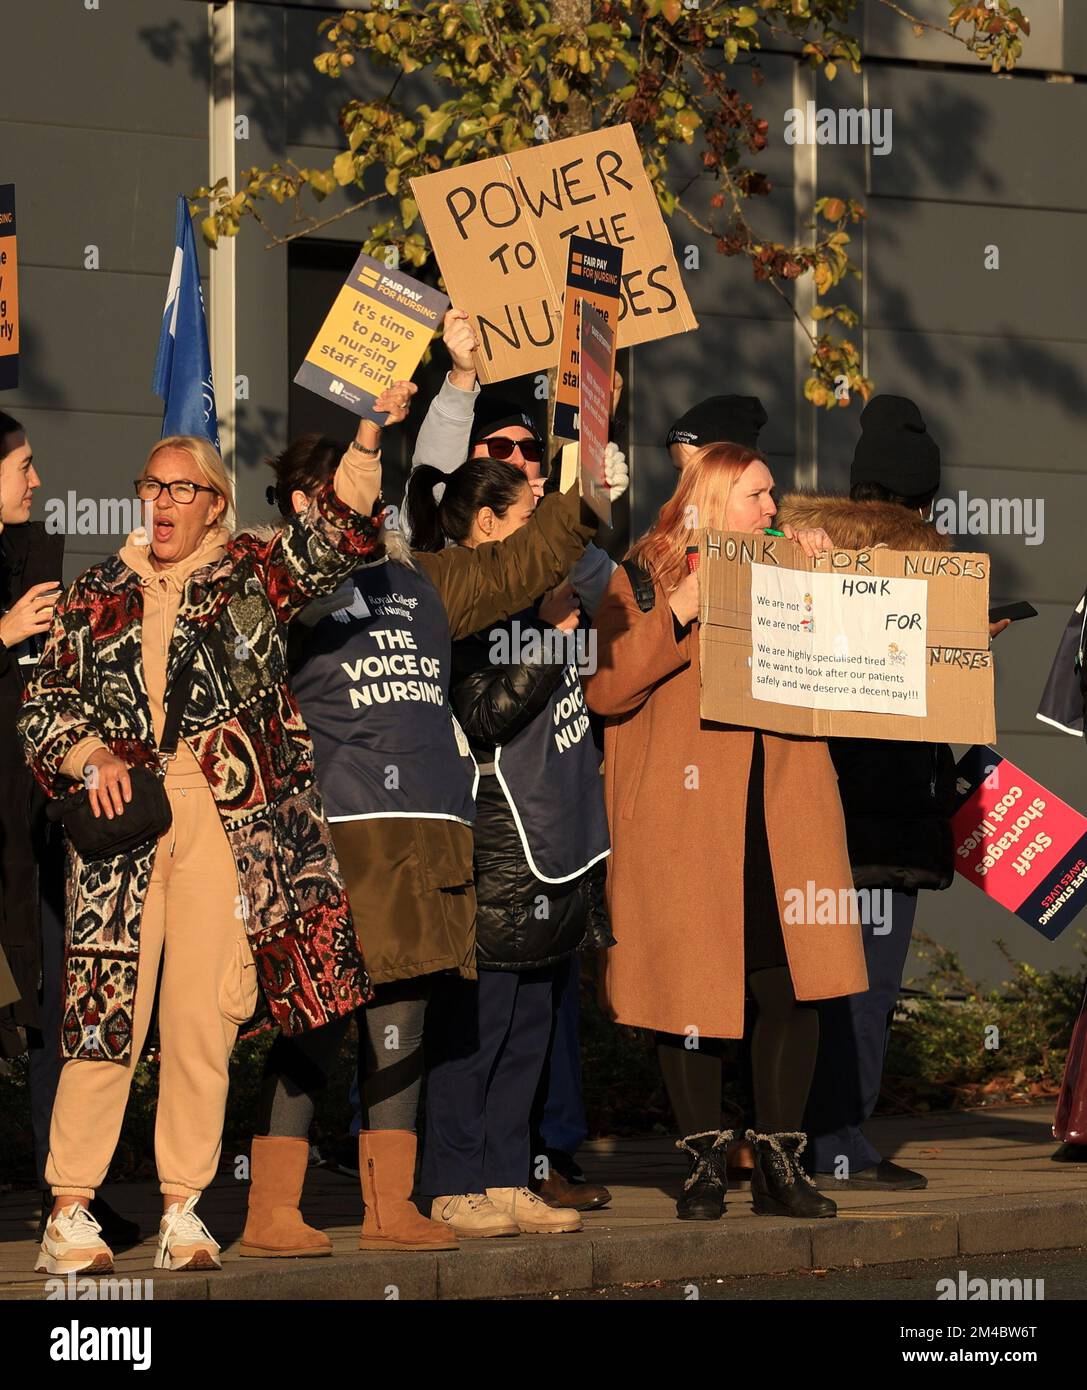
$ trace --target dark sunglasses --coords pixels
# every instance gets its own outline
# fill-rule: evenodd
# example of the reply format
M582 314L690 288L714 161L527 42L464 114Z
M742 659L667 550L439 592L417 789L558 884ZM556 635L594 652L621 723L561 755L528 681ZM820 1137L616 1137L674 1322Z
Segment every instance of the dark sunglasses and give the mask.
M515 440L501 435L486 437L478 442L485 445L490 456L500 461L508 460L516 449L520 449L523 458L528 462L541 462L543 454L543 446L541 441L536 439Z

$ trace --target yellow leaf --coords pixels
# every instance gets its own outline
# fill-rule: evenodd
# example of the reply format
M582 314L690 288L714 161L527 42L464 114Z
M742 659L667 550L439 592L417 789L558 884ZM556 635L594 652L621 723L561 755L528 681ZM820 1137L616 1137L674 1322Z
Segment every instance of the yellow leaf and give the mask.
M400 170L394 167L387 172L385 180L385 187L388 194L392 196L396 195L398 190L400 178Z
M213 248L217 246L218 236L218 230L216 220L213 216L208 216L201 221L201 230L204 241L208 246Z
M354 154L348 150L338 154L333 163L332 170L338 184L344 186L354 181L355 173Z

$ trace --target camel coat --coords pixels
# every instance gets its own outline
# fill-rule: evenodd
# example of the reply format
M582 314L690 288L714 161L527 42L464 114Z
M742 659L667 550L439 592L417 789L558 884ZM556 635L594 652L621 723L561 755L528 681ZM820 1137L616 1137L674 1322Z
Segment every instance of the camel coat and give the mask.
M589 707L605 717L605 794L613 847L608 873L608 901L617 944L606 954L605 996L619 1023L678 1034L694 1026L702 1036L740 1038L744 1027L743 854L746 799L754 736L750 729L701 721L699 711L700 684L697 622L677 639L673 615L660 586L652 612L639 611L625 569L616 570L594 622L598 643L596 672L584 682ZM859 925L846 920L833 925L790 924L785 891L852 888L837 780L825 741L764 733L766 826L785 947L798 1000L830 998L865 991L867 982Z

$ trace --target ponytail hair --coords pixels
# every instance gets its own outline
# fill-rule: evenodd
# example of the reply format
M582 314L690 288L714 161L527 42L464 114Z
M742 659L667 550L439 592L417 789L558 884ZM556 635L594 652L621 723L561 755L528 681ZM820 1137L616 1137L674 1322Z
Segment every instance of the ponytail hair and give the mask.
M328 437L315 433L298 436L279 454L267 460L275 475L275 482L267 488L266 494L269 505L277 506L283 518L290 520L295 514L292 498L293 491L300 490L309 497L331 479L344 453L343 446Z
M476 516L482 508L489 507L498 517L503 517L520 496L527 483L524 473L513 465L490 458L468 460L451 473L445 473L430 465L421 465L412 470L407 491L407 506L410 519L412 549L439 553L449 542L462 543L468 539ZM433 499L434 486L444 482L444 491L440 503Z

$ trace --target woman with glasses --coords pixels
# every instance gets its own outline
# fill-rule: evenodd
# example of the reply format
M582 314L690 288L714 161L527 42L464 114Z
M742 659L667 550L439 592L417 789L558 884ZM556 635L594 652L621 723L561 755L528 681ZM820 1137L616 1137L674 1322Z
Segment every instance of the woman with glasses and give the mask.
M464 461L490 458L511 464L523 473L537 501L543 495L547 474L543 439L531 415L514 402L479 388L475 364L478 342L465 310L451 307L444 320L443 341L453 363L420 428L413 457L413 473L426 466L448 475ZM606 551L591 542L569 576L586 613L591 617L602 598L615 566ZM620 472L626 461L616 445L609 443L606 458L608 466ZM406 497L402 529L410 536L412 528L411 509Z
M83 782L94 818L122 819L133 796L132 768L161 772L172 824L135 850L84 861L71 849L62 1048L65 1058L53 1113L47 1174L56 1201L36 1268L51 1274L112 1269L112 1256L88 1207L108 1168L121 1128L134 1068L147 1034L161 964L158 1012L161 1053L155 1146L163 1203L156 1268L218 1269L219 1247L193 1209L219 1164L230 1056L239 1026L253 1014L260 990L283 1033L304 1033L356 1009L371 993L315 779L313 745L287 683L284 635L290 619L317 596L333 591L376 546L379 529L370 516L380 488L380 427L364 420L334 474L290 523L267 536L230 532L233 490L219 455L206 439L168 436L153 448L135 487L148 517L116 555L84 572L60 601L18 725L27 759L48 796L57 797ZM374 403L390 424L404 419L415 387L397 382ZM160 755L168 707L182 701L177 753Z

